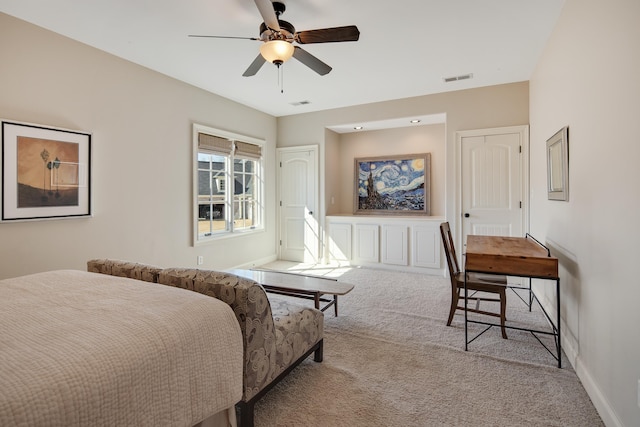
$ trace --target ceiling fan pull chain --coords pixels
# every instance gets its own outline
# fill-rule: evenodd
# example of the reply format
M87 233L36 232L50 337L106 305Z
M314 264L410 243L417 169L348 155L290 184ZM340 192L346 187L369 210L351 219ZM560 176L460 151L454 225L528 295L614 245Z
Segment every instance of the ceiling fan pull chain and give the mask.
M279 85L281 90L282 95L284 93L284 89L283 87L284 83L283 66L278 66L279 81Z

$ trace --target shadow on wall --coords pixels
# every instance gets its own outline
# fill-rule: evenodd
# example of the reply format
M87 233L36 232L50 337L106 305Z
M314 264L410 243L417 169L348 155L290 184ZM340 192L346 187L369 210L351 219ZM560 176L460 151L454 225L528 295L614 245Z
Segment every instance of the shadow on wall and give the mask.
M579 264L576 255L566 248L551 239L547 238L545 243L551 251L551 255L558 258L560 282L561 302L561 309L563 325L562 336L565 342L570 344L563 349L575 367L575 358L580 354L579 343L580 308L581 300L581 282ZM555 293L549 289L545 292L547 303L553 301L553 306L555 306ZM569 352L570 348L573 355Z

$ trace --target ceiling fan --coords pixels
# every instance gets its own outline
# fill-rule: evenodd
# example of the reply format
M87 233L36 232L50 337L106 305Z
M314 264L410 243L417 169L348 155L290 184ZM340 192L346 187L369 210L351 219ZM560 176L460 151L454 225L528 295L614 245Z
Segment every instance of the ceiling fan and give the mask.
M278 67L292 57L299 61L321 75L326 75L332 70L330 66L298 46L294 46L292 43L305 44L353 41L358 41L360 33L355 25L297 32L292 24L279 18L286 9L285 4L277 1L265 0L254 0L257 7L264 21L260 26L260 37L242 37L203 35L189 35L189 37L199 37L256 40L263 42L260 49L260 53L242 75L246 77L255 75L267 60Z

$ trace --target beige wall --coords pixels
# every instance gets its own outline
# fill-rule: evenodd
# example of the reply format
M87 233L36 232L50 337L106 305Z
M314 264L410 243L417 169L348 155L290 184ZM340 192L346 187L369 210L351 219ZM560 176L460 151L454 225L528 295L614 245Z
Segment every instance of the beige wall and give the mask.
M560 256L562 314L567 353L573 360L578 374L608 426L640 426L640 417L638 381L640 377L640 282L635 268L638 261L640 233L636 223L640 209L640 167L640 144L635 126L640 116L640 25L640 3L636 0L618 0L607 2L595 0L567 0L557 25L530 83L531 137L531 227L533 234L555 245ZM569 202L547 201L546 188L545 140L565 125L569 125ZM547 293L547 297L553 304L555 297Z
M251 236L225 240L206 246L192 247L192 123L196 122L266 140L266 181L275 183L275 151L276 119L267 115L188 85L0 13L0 118L84 131L92 133L93 167L92 171L94 216L90 218L16 223L0 223L0 278L52 269L69 268L84 269L86 260L95 257L108 257L141 261L166 266L194 266L198 254L204 257L204 267L226 268L276 255L275 185L267 186L267 232Z
M343 173L340 171L338 166L341 162L341 148L340 143L341 139L341 135L330 130L325 129L324 152L324 163L327 166L322 169L332 171L326 174L325 184L324 199L326 203L328 215L343 213L345 212L341 205L340 198L336 190L342 188L342 179Z

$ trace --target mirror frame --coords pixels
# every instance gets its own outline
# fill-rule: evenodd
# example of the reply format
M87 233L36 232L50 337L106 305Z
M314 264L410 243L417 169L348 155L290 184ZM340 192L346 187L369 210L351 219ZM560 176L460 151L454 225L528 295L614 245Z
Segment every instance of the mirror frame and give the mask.
M546 143L547 165L547 182L548 200L569 201L569 162L568 139L568 126L565 126L548 139Z

